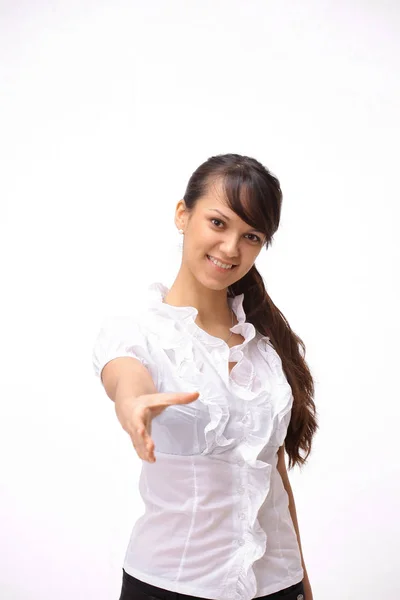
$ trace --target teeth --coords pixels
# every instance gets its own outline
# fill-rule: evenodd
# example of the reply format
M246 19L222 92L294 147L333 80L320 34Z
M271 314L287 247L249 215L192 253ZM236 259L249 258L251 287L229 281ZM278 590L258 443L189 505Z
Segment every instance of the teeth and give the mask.
M232 265L227 265L220 262L214 258L210 256L209 255L209 259L215 264L220 267L225 268L223 269L228 269L232 268Z

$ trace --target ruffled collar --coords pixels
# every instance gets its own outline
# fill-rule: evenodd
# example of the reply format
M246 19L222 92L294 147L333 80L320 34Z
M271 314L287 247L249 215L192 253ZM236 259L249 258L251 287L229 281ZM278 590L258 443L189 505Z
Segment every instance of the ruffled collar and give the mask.
M195 321L199 311L194 307L190 306L175 306L165 303L164 299L169 291L169 288L161 282L154 282L148 288L148 305L151 311L171 318L185 325L185 328L195 337L207 345L215 347L220 346L228 346L225 341L208 333L197 325ZM240 344L229 348L231 353L235 351L242 350L256 335L256 331L254 326L246 321L246 315L243 307L244 293L233 297L228 297L228 303L237 318L238 323L229 329L232 333L243 335L244 341Z

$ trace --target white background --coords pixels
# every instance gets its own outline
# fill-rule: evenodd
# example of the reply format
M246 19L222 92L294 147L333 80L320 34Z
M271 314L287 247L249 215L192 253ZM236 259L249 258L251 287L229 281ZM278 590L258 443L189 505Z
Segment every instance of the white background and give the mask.
M196 1L4 0L0 2L1 248L2 257L0 479L0 597L4 600L118 600L123 560L132 525L143 509L136 487L141 463L92 369L90 352L103 316L131 312L145 286L155 280L171 285L180 263L179 237L173 221L174 210L194 169L210 156L231 151L256 157L280 179L284 197L281 224L271 249L260 256L257 263L272 298L307 345L307 359L315 378L320 427L306 468L289 472L296 501L305 560L316 600L399 598L399 394L398 390L399 340L399 139L400 5L396 0L324 1L201 0Z

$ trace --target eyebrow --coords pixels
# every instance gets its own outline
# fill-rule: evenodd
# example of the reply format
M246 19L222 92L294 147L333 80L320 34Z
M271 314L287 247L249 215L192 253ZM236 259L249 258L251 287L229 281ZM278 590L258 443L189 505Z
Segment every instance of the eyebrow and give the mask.
M228 221L232 220L226 215L219 210L215 208L211 208L207 210L217 211L215 212L217 212Z

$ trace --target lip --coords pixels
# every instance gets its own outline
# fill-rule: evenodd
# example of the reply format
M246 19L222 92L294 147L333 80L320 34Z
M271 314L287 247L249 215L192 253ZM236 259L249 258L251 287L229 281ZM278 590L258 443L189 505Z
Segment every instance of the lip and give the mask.
M221 259L219 259L219 258L212 255L208 255L206 256L210 256L215 259L224 264L232 265L233 266L237 266L233 263L231 263L227 261L225 261Z
M207 260L218 270L221 272L223 272L227 273L233 270L237 265L235 265L231 263L226 263L223 261L213 256L211 257L214 258L224 264L232 264L232 267L229 269L227 269L220 267L211 261L211 260L207 257L212 255L206 255Z

